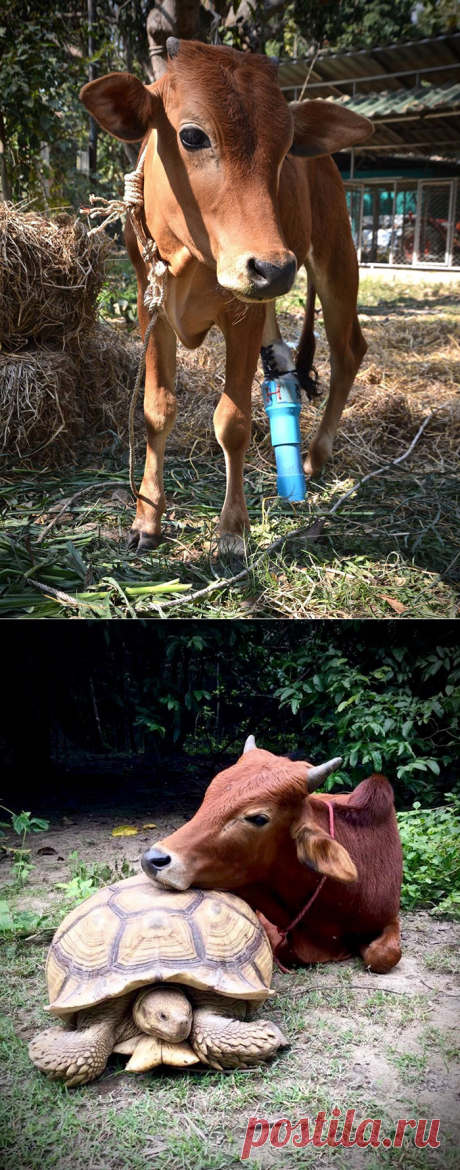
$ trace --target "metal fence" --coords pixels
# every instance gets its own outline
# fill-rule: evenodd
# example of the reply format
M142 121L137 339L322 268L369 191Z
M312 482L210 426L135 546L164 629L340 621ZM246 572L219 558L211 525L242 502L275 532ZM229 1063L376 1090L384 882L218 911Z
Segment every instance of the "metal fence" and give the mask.
M345 182L346 197L354 241L360 265L389 265L397 267L411 266L431 268L460 268L460 180L402 180L380 179Z

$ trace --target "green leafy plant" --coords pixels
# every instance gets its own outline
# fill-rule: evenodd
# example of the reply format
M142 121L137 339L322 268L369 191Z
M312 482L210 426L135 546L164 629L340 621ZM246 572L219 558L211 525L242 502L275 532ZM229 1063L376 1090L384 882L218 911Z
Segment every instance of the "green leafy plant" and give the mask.
M449 796L445 806L434 809L423 809L419 801L415 801L412 810L396 814L403 848L404 864L404 874L401 903L403 909L412 910L419 907L429 908L434 915L450 917L460 921L460 801L456 796Z
M0 822L0 835L5 836L4 829L13 830L21 839L20 846L11 848L12 858L12 874L19 885L25 884L30 873L34 867L30 860L30 851L25 844L29 833L45 831L49 828L49 821L32 816L31 812L23 811L17 814L0 804L1 809L9 814L10 822Z
M5 899L0 899L0 939L5 940L10 940L26 936L32 932L39 930L45 917L39 912L33 911L16 910L11 907L9 902Z
M80 857L78 851L74 850L69 855L69 863L71 871L71 881L58 883L56 888L65 890L66 901L77 903L92 895L101 887L112 881L117 881L132 875L136 872L125 858L120 862L115 861L113 867L106 863L95 862L87 864Z
M441 775L441 767L450 765L457 749L460 720L460 651L439 646L426 656L409 656L403 647L379 648L375 655L373 669L363 670L362 660L358 665L352 653L338 653L334 646L322 648L321 661L317 671L311 669L312 656L310 647L298 649L288 664L288 681L276 691L281 707L288 706L294 714L308 714L308 727L317 729L322 748L331 756L339 745L347 775L332 775L326 786L330 791L338 782L352 786L363 774L354 770L363 768L390 773L397 792L421 795L427 803L434 799L436 788L432 781Z

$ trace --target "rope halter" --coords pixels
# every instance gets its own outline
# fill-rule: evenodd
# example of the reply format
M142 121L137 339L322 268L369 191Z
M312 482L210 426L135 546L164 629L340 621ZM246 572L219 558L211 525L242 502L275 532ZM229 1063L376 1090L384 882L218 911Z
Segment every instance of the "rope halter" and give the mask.
M140 156L135 170L124 175L124 194L122 199L107 200L94 194L90 195L91 210L84 208L80 209L87 214L90 220L103 217L102 223L90 230L89 236L98 233L125 214L129 216L139 244L142 257L147 267L147 287L144 294L144 304L150 313L157 313L164 302L167 266L159 257L157 245L154 240L146 235L142 221L142 212L144 205L144 164L147 147L145 147Z

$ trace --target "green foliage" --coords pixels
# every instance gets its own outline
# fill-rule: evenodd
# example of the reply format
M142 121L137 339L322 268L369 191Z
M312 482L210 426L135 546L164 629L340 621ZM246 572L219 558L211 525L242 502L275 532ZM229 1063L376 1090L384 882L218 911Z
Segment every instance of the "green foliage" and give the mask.
M130 262L125 258L115 257L108 266L108 272L107 279L103 286L99 299L99 307L102 318L114 318L124 319L128 327L133 327L137 322L137 297L138 291L136 275Z
M457 31L460 26L460 0L422 0L417 6L416 16L417 22L417 31L424 36L434 36Z
M88 80L89 56L87 10L78 0L69 0L64 7L51 0L11 0L2 10L0 33L0 136L3 140L6 175L12 190L3 194L16 199L32 196L40 207L55 206L71 201L76 208L88 195L88 179L76 172L76 151L88 145L88 115L79 100L80 87ZM140 73L139 56L148 61L145 22L148 7L139 0L117 6L110 0L97 0L98 19L93 31L94 46L91 60L101 74L126 67L128 57L131 71ZM122 145L107 135L101 135L98 163L99 191L104 194L105 185L119 179L126 167L126 157Z
M353 785L360 777L362 769L389 772L398 792L403 795L416 791L429 802L433 800L436 789L433 783L441 774L441 767L450 765L456 752L460 722L460 650L438 646L428 654L408 654L403 646L377 648L372 667L366 668L363 643L347 653L340 653L335 645L322 645L320 656L313 654L311 645L298 648L285 664L286 682L274 692L282 708L289 706L293 714L301 713L309 728L315 728L325 754L342 754L347 775L339 777L341 784ZM333 774L326 785L330 789L337 785L338 774Z
M346 48L355 49L362 46L367 48L383 43L389 43L414 36L414 26L411 19L414 7L413 0L339 0L325 0L319 5L316 0L294 0L294 20L307 43L313 41L320 47L326 46L336 49Z
M56 887L65 891L66 902L76 904L95 893L98 889L107 884L131 876L136 872L125 858L120 862L116 860L112 867L107 863L92 862L88 864L81 859L76 849L69 854L69 863L71 871L71 881L58 883Z
M460 0L422 0L414 6L413 0L330 0L295 0L289 10L292 14L284 34L286 48L292 52L292 39L297 36L297 51L299 56L314 47L331 49L335 50L365 48L423 37L429 37L455 31L460 25Z
M57 143L62 136L62 119L69 116L69 105L73 106L71 83L77 84L82 61L72 57L69 50L70 31L68 21L56 10L50 22L50 5L40 0L13 0L3 11L0 32L0 101L6 164L13 187L12 194L17 200L26 193L43 196L43 185L50 177L50 170L41 155L42 147Z
M412 810L397 814L404 856L404 876L401 901L402 908L412 910L422 907L430 908L433 914L460 920L460 799L450 796L445 807L433 809L423 809L418 801L414 802Z
M49 821L35 817L29 812L22 812L18 814L0 804L1 809L9 814L10 822L0 822L0 836L5 836L4 829L13 829L16 834L21 837L21 845L8 850L12 853L12 871L16 884L21 885L25 884L31 871L34 867L30 860L30 850L25 847L27 836L32 832L40 832L49 829Z
M44 918L41 913L33 911L16 910L12 908L9 901L5 899L0 899L0 939L8 941L14 939L25 937L41 928Z
M329 789L351 788L375 770L383 770L394 785L398 807L409 807L414 798L427 806L442 803L443 794L459 785L460 643L457 623L373 622L201 622L152 622L139 620L124 635L125 623L80 622L77 639L75 622L66 624L51 644L43 623L35 623L32 642L26 626L15 627L8 650L11 676L5 697L0 746L14 785L18 777L32 774L43 790L53 789L63 767L63 748L53 747L52 726L60 725L68 768L75 750L93 755L101 752L101 731L106 755L123 756L152 770L152 786L168 787L173 758L181 755L179 770L203 768L203 782L238 756L247 735L254 734L259 745L284 756L291 752L314 763L341 754L344 768L330 779ZM31 736L20 736L25 719ZM88 683L88 662L91 666L91 688Z
M10 813L11 819L11 826L15 832L23 837L23 844L29 832L39 832L49 829L49 823L47 820L35 817L29 812L23 812L16 814L4 806L0 805L3 810ZM5 835L1 830L10 827L8 822L0 822L0 837Z

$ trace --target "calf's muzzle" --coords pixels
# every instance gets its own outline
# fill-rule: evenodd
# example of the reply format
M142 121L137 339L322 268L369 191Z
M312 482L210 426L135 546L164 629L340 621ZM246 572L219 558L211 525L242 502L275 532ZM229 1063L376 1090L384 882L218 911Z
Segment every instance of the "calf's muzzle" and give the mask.
M153 848L145 852L141 860L141 864L144 871L148 877L155 877L156 873L171 863L171 856L159 849Z

